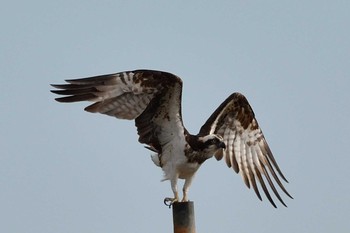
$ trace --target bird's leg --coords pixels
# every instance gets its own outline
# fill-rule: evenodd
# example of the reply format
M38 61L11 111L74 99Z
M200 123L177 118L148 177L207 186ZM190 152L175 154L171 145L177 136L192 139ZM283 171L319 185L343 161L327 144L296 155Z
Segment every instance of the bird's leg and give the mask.
M186 202L188 201L188 197L187 196L189 188L192 182L193 177L191 177L186 179L185 178L185 182L183 188L183 197L182 202Z
M171 207L173 203L178 201L179 199L177 188L177 179L179 178L175 177L177 178L171 179L171 187L174 194L174 198L172 198L168 197L164 199L164 204L168 206L169 206L169 208Z

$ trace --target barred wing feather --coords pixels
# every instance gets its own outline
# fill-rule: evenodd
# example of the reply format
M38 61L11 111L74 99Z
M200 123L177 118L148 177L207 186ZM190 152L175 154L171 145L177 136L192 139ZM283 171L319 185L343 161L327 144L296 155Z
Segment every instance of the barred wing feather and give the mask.
M202 127L198 135L213 134L218 134L224 139L227 149L218 151L215 155L217 160L224 159L228 167L232 167L236 173L240 173L244 182L249 189L252 186L259 199L262 200L257 183L259 183L265 194L268 199L275 208L276 206L265 183L266 180L275 195L283 205L286 205L280 196L275 186L274 181L280 187L287 196L292 197L284 187L280 179L281 178L286 182L288 182L279 167L269 147L256 119L253 111L246 98L241 93L234 93L221 104Z

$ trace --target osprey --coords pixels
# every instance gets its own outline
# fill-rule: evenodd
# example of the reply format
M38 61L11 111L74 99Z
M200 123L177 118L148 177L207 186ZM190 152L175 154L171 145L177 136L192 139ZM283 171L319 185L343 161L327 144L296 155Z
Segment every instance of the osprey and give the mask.
M170 180L171 186L174 196L165 198L163 202L169 205L180 200L177 187L178 179L184 179L182 203L188 201L188 191L195 174L203 162L214 156L218 160L224 160L228 167L232 167L234 171L242 176L244 182L248 188L252 187L258 198L262 200L257 183L259 183L270 203L277 208L266 186L266 181L279 201L286 207L275 186L276 182L287 196L292 197L284 187L279 177L288 183L275 160L255 117L254 113L246 98L241 93L233 93L217 108L204 124L197 135L190 134L183 125L181 110L182 80L177 76L167 72L151 70L136 70L79 79L66 80L67 84L51 85L58 89L51 92L64 96L55 99L59 102L67 102L90 101L94 103L84 108L87 112L100 113L122 119L135 120L140 142L147 145L145 147L156 153L151 156L154 163L164 171L164 180Z

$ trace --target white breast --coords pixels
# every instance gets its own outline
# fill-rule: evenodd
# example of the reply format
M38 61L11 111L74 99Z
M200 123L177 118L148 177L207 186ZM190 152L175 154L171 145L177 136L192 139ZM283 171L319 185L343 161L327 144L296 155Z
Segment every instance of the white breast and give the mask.
M184 150L186 143L183 137L178 137L176 143L174 140L171 142L163 146L162 150L162 154L161 158L162 168L164 172L164 180L170 180L176 178L184 179L189 178L193 176L200 166L198 163L188 163L188 159L185 155ZM175 147L172 145L178 145Z

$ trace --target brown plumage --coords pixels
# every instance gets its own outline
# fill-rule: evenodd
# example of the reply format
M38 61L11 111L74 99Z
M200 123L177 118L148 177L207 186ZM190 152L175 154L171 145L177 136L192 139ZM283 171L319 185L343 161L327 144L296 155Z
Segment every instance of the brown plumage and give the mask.
M64 96L55 99L65 103L81 101L89 101L93 103L84 109L89 112L96 112L123 119L135 120L140 142L146 144L146 148L156 153L152 158L156 165L162 167L165 174L165 179L170 179L175 198L167 198L166 201L179 201L177 189L177 179L185 179L183 201L187 201L187 192L194 175L202 163L214 155L217 160L224 160L228 167L232 167L235 172L241 174L244 182L248 188L252 187L260 200L262 200L258 185L259 184L271 204L276 207L267 187L266 182L279 201L286 206L276 188L276 184L288 197L292 198L283 185L280 179L287 181L276 161L257 122L253 111L246 98L241 93L233 93L218 107L201 128L197 135L190 134L183 125L181 111L182 81L179 77L167 72L147 70L138 70L65 81L69 84L51 85L57 89L51 92Z

